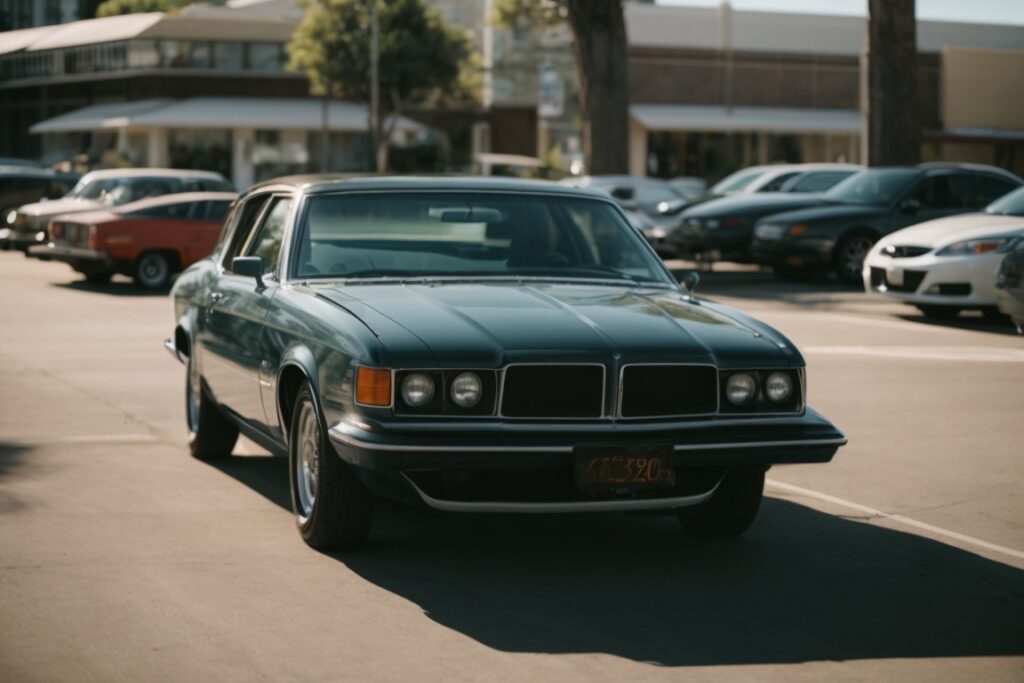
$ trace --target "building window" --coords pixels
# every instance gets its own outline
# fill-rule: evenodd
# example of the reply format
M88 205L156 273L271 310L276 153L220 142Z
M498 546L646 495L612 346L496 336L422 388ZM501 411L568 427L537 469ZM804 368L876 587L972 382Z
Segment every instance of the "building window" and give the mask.
M259 181L275 177L304 172L308 170L309 158L305 131L256 130L252 152L252 159L255 181Z
M257 71L280 71L283 67L283 54L282 45L278 43L249 43L249 51L248 68Z
M236 42L219 42L214 44L213 49L213 68L224 70L242 70L244 67L244 43Z
M227 130L174 129L169 131L168 137L170 166L174 168L216 171L227 177L232 176L232 159L231 132Z
M130 42L128 52L128 66L131 68L149 68L158 67L161 62L161 54L156 40L135 40Z

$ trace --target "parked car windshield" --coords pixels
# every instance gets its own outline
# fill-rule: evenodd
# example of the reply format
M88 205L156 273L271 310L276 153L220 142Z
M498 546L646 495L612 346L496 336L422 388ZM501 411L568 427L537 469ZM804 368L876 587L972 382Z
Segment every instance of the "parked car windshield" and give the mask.
M183 182L177 177L144 177L134 176L127 178L107 178L88 180L84 179L77 184L66 197L100 201L110 205L119 205L149 197L159 196L181 191Z
M561 196L411 192L403 194L388 193L323 195L310 197L296 244L295 270L297 277L364 278L455 276L533 277L567 279L611 279L671 286L675 285L637 231L628 225L614 205L597 200Z
M888 205L901 195L921 173L914 169L888 169L880 168L862 171L840 182L824 194L828 199L844 203L872 205Z
M1024 216L1024 188L1020 188L994 201L985 208L986 213L1003 215L1020 216Z
M746 169L731 174L720 181L712 187L709 193L713 195L720 195L738 191L744 188L766 172L763 168L754 170Z

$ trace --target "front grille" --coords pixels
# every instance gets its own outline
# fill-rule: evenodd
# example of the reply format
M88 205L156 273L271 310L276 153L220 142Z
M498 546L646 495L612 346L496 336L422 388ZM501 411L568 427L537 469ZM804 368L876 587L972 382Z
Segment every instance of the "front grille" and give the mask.
M883 249L883 253L892 258L910 258L923 255L933 250L929 247L917 246L889 245Z
M908 270L903 270L903 283L899 285L895 285L889 282L886 276L885 269L877 267L871 267L870 272L870 279L872 288L881 288L883 285L887 290L895 292L916 292L921 283L926 275L926 271Z
M972 288L970 283L945 283L938 285L938 294L946 296L968 296L971 294Z
M621 417L655 417L709 414L718 411L718 388L717 371L715 367L698 365L638 365L626 367L623 371L621 393Z
M64 223L64 240L73 245L87 246L89 241L90 225L74 223Z
M506 368L500 413L507 417L550 418L599 418L603 415L604 386L604 367L600 365L513 365Z

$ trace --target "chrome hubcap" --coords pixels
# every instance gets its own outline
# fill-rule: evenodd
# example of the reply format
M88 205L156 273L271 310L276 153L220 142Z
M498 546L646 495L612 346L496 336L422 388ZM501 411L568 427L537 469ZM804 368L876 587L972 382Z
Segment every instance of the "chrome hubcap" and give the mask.
M144 257L140 265L139 272L142 280L146 283L151 285L162 282L167 276L168 265L162 257L154 254L151 254Z
M852 277L858 276L861 272L865 258L873 245L873 241L867 237L860 237L853 240L847 244L843 254L843 267L846 274Z
M308 402L304 402L300 408L297 424L296 445L297 451L295 461L297 490L301 517L308 518L312 513L316 498L319 472L319 445L320 441L319 424L313 406Z

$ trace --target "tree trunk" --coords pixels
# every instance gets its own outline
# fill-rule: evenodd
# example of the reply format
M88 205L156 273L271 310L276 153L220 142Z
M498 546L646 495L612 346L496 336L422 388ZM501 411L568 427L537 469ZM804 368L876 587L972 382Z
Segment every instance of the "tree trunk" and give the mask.
M629 173L629 118L628 55L625 25L621 0L568 0L569 19L575 38L575 54L581 85L581 103L583 114L583 150L588 174L608 174Z
M868 43L865 63L861 70L861 103L864 119L862 132L865 163L872 166L919 163L921 151L921 128L917 87L918 59L916 41L915 0L869 0Z

